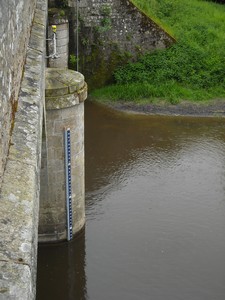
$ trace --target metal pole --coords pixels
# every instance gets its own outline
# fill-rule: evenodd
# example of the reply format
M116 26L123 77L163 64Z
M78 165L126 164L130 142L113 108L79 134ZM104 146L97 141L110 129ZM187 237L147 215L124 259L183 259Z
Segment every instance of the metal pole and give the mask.
M65 163L66 183L66 199L67 219L67 240L69 241L72 239L73 235L73 231L72 212L72 196L71 177L71 143L70 132L70 128L66 128L64 133L65 149Z
M80 0L77 0L76 5L77 3L76 8L76 17L77 29L76 27L77 31L76 38L77 42L76 40L77 44L77 54L76 52L77 56L77 71L79 71L79 22L78 24L79 20L78 7L79 7L78 2Z
M56 48L56 34L57 33L53 32L53 50L54 48L53 52L53 56L52 54L53 58L55 58L57 54L56 51L57 51Z

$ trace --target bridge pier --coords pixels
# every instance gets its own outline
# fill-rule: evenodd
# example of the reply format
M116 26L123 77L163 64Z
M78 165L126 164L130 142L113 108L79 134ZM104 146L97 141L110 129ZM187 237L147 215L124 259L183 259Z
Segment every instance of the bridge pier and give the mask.
M46 77L45 100L46 106L45 127L43 131L42 162L41 169L39 227L39 242L54 242L67 239L68 226L67 221L66 188L65 163L65 145L64 130L70 129L71 153L71 189L72 203L73 235L77 234L83 227L85 222L84 178L84 101L87 96L87 87L82 74L68 69L46 68Z
M85 223L84 177L84 101L87 97L87 86L84 80L84 76L78 72L68 69L68 55L69 33L68 19L58 8L50 8L48 14L48 32L47 47L48 51L47 56L47 64L50 68L46 68L45 77L45 104L44 123L42 142L42 156L40 180L40 200L39 223L39 242L55 242L68 239L69 240L81 230ZM65 131L69 131L70 135L70 150L65 145ZM69 150L71 158L70 165L66 167L67 161L66 156ZM68 171L71 178L68 182ZM68 187L70 192L68 196Z
M41 177L40 202L39 223L39 242L51 242L67 239L67 217L66 194L65 157L65 146L64 131L70 128L71 142L71 175L72 197L72 205L73 235L77 234L83 227L85 222L84 179L84 101L87 96L87 88L82 74L71 70L48 68L46 71L46 84L45 95L46 107L45 126L43 133Z

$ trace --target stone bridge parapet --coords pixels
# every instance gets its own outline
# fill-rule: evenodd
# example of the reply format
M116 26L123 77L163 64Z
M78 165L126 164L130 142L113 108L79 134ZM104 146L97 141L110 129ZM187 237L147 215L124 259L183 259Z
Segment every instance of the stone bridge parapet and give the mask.
M43 106L45 86L45 46L46 32L47 0L37 0L37 4L35 12L29 41L26 53L26 59L23 71L18 101L17 109L13 126L8 158L2 184L0 198L0 299L19 299L17 300L35 299L36 287L36 274L38 229L39 192L40 188L39 177L40 168L41 148Z

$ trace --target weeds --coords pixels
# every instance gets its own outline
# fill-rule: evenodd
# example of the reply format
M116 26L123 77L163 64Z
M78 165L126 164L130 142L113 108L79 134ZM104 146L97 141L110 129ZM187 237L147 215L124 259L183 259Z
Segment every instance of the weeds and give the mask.
M155 99L165 99L173 104L183 99L187 100L200 101L218 97L225 97L225 49L224 45L225 35L225 6L208 1L192 0L187 1L177 0L133 0L134 3L148 14L158 20L167 27L169 26L170 30L177 39L177 43L165 50L159 50L147 54L141 57L138 62L129 64L116 70L114 74L116 85L110 87L106 87L92 94L99 98L110 98L110 100L118 100L140 101L140 99L149 99L149 101L155 101Z

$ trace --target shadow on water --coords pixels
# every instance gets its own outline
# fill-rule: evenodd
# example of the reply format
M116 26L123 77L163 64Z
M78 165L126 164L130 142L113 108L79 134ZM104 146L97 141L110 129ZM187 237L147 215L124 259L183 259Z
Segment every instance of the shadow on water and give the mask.
M65 243L44 245L39 245L38 262L38 273L42 276L38 276L37 285L37 295L36 299L44 300L45 299L63 300L70 299L87 300L85 266L86 268L85 257L85 233L83 232L79 237L69 243Z
M225 142L224 119L211 118L167 117L136 115L119 113L87 101L85 110L86 214L87 220L85 234L68 244L40 246L38 256L38 273L37 300L107 300L221 300L225 299L225 160Z

